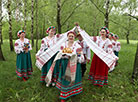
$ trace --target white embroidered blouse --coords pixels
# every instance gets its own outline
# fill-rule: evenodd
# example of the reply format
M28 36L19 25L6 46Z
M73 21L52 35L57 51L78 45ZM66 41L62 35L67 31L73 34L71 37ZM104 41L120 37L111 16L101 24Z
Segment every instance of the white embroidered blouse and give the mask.
M82 48L75 40L73 44L71 47L68 47L68 41L66 41L66 42L62 44L60 49L61 51L65 48L71 48L72 50L72 54L76 54L80 53L80 56L78 56L78 62L82 63L84 60L84 58Z
M30 42L27 38L26 39L25 37L23 42L19 39L18 38L15 42L15 46L14 44L15 47L14 47L16 54L21 54L19 53L24 52L24 50L23 50L26 44L28 44L28 51L32 50L32 48Z
M121 48L121 45L119 41L115 41L114 51L115 51L119 52Z
M112 46L113 48L112 43L107 37L105 40L102 40L101 36L93 36L95 37L91 37L94 42L105 51L107 52L105 53L114 54L113 51Z
M61 39L64 34L56 34L58 35L54 35L50 40L48 36L42 39L41 41L41 45L40 49L37 53L36 56L39 56L46 50L50 47L56 44L58 40L59 41Z
M84 40L81 41L77 40L76 42L82 47L83 53L88 60L90 60L91 56L91 52L89 47ZM86 59L84 60L85 62L86 64Z

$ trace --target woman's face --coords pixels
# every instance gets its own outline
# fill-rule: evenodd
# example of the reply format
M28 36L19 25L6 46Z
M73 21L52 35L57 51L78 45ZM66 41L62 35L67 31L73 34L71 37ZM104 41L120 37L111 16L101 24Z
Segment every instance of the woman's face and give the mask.
M113 37L113 40L116 41L117 40L116 37Z
M25 33L23 31L20 35L20 38L25 38Z
M103 28L100 32L101 36L106 37L106 30L104 29Z
M68 36L68 41L74 41L75 37L73 33L69 33Z
M81 42L83 39L81 35L79 35L78 38Z
M55 29L50 29L49 31L49 35L53 36L56 32Z
M112 39L112 36L110 35L107 37L110 39Z

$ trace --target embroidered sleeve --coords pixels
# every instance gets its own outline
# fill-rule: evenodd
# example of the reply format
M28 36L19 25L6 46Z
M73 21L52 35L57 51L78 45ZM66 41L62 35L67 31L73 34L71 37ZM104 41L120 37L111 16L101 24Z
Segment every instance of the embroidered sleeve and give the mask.
M114 53L112 47L113 46L111 41L109 40L105 43L107 44L107 48L106 52L112 55L113 57L114 55Z
M117 51L120 51L121 47L121 45L119 41L117 44Z
M20 46L18 41L15 41L14 47L16 54L21 54L19 53L23 52L23 48Z
M36 56L38 56L42 54L47 48L47 44L46 46L44 39L42 39L41 44L40 50L37 52Z
M97 36L93 36L93 37L90 38L95 42L97 41Z
M61 45L60 50L63 50L65 48L62 46Z
M65 34L56 34L56 38L58 42L64 35Z
M112 46L115 46L115 42L111 43L114 45Z
M79 64L80 63L84 62L84 57L82 49L80 45L76 47L76 51L78 58L77 56L78 59Z

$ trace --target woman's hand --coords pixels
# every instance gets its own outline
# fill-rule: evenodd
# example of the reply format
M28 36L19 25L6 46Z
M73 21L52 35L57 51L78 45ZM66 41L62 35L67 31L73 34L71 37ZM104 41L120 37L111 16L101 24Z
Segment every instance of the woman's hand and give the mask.
M91 62L89 61L91 60L87 59L87 63Z
M28 53L28 49L27 50L26 48L25 53Z
M36 59L38 59L38 56L36 56Z

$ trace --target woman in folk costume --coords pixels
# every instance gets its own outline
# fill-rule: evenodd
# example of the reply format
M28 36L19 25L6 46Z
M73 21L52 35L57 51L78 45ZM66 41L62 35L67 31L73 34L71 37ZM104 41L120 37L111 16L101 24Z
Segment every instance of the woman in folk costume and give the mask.
M115 43L114 50L114 54L118 57L120 49L121 49L121 45L119 41L116 41L120 38L116 35L114 35L113 39ZM118 60L117 59L115 67L116 66L118 65Z
M16 73L19 79L20 78L22 80L26 81L30 76L31 75L33 70L32 69L32 64L31 59L30 50L32 50L30 42L26 37L25 39L25 34L24 30L20 30L17 34L17 36L20 38L16 40L15 43L15 51L17 55L16 64Z
M89 75L89 78L88 79L95 85L101 86L109 84L108 83L108 72L109 68L105 62L100 59L96 54L94 54L91 64ZM112 54L114 54L112 49L112 45L111 41L107 38L106 37L109 32L107 28L106 27L102 27L104 28L101 28L100 32L101 36L92 37L92 40L101 48L107 53Z
M112 44L112 49L114 53L115 44L115 41L112 39L114 39L114 35L111 31L108 35L108 37ZM112 72L115 68L115 66L112 66L114 67L110 68L108 72Z
M76 95L82 92L82 82L81 67L80 62L84 60L82 49L80 45L76 42L74 40L76 35L74 31L69 31L67 34L68 40L69 41L67 41L61 45L61 50L56 56L56 58L55 58L53 63L50 69L52 74L53 67L54 69L55 67L59 69L60 69L59 74L58 80L57 81L56 86L60 91L60 96L61 102L65 102L66 99L74 95ZM50 81L50 77L49 79L46 81ZM58 62L58 66L56 65Z
M37 52L36 57L37 58L42 54L48 49L52 46L55 45L60 38L61 35L57 34L58 35L55 35L56 31L54 26L50 26L47 30L46 33L47 31L48 36L42 39L41 43L41 47L39 51ZM45 84L45 79L47 74L54 59L56 55L56 53L52 58L45 63L41 70L41 77L40 82L42 82L42 84ZM55 86L55 83L58 76L59 69L57 69L55 68L52 80L52 86Z
M83 78L86 70L86 63L88 62L89 64L91 56L91 52L89 47L83 39L81 35L79 33L77 36L78 40L76 41L82 48L84 56L84 62L81 63L82 76Z

